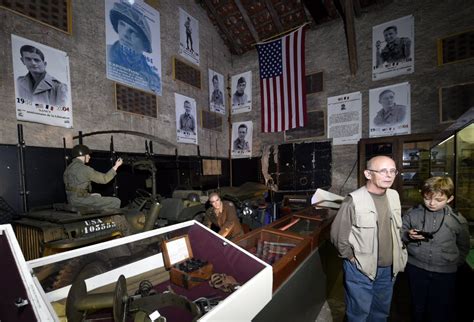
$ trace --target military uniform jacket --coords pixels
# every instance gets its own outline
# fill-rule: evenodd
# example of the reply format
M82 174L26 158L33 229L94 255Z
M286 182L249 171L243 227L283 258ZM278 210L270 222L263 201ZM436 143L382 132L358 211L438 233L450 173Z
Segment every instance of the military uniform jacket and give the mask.
M410 38L402 37L385 46L381 53L381 57L384 62L391 63L403 61L410 57L410 49L411 43Z
M247 103L247 94L243 93L245 94L241 95L236 92L233 95L232 100L232 104L235 105L243 105Z
M35 103L45 104L62 107L66 106L68 89L66 84L64 84L52 76L45 72L43 79L35 85L32 75L29 73L26 75L17 78L18 97L29 100Z
M116 171L112 168L106 173L102 173L95 170L91 167L86 165L79 159L75 158L72 162L66 169L63 176L67 194L74 195L80 197L84 197L89 194L91 182L93 182L101 184L105 184L111 181L116 175Z
M383 108L379 111L374 119L374 124L378 126L389 125L391 125L403 122L405 120L406 112L406 107L407 106L394 104L395 105L391 107L389 111L387 111Z
M223 96L222 92L218 89L217 89L212 92L211 101L211 103L221 106L223 106L224 105L223 100Z
M147 63L146 59L143 54L135 52L134 50L120 44L118 40L111 46L109 45L107 49L108 51L108 58L107 56L109 62L123 67L136 72L142 77L147 84L150 90L154 92L159 92L161 88L161 81L160 77L156 71Z
M193 115L184 113L180 117L180 130L187 131L195 133L195 121Z
M223 234L226 230L230 230L230 233L225 238L231 239L243 235L243 230L238 217L237 216L235 207L233 203L228 201L222 201L223 205L222 213L218 216L216 216L214 207L212 207L207 210L204 220L204 225L210 227L212 223L220 228L219 234Z
M233 143L233 149L236 150L243 150L247 151L250 150L249 146L248 141L244 140L240 140L238 137Z

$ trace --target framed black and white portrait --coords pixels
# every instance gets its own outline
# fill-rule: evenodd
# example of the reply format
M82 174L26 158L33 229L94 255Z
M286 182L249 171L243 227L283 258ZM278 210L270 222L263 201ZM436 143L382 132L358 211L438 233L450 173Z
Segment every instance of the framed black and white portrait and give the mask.
M177 137L177 143L183 143L198 144L197 128L196 109L196 103L195 99L176 93L175 94L176 125Z
M250 158L252 154L252 145L253 129L253 125L252 121L246 121L244 122L236 122L232 123L232 146L231 155L233 159L238 158Z
M105 0L105 15L106 37L106 59L107 63L106 68L107 78L131 87L158 95L162 95L161 65L160 22L160 13L152 7L148 5L142 0L137 0L133 2L121 0Z
M199 22L185 11L179 7L179 29L180 33L179 50L179 54L183 57L197 65L201 64L200 63L199 42Z
M241 113L248 112L252 110L252 71L248 71L231 77L231 94L232 114L236 114Z
M372 36L372 80L377 80L391 78L399 75L410 74L414 72L414 17L410 15L381 24L373 27Z
M51 47L11 34L12 46L13 72L15 88L15 99L17 119L21 121L27 121L69 128L73 128L73 119L71 97L70 70L69 69L69 57L67 53Z
M409 82L396 84L369 90L369 137L374 137L398 135L407 134L411 134L411 110L410 87Z
M225 115L226 113L226 107L225 109L226 100L224 95L225 91L224 90L225 84L223 75L211 69L208 69L209 85L209 93L210 111L218 113Z

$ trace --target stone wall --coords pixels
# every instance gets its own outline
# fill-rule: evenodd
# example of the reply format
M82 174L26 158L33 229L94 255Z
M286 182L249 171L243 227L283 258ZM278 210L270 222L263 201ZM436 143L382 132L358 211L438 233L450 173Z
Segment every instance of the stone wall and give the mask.
M72 99L74 111L74 126L72 130L32 123L23 123L27 145L58 147L62 146L62 137L66 137L68 146L74 145L71 139L80 130L84 132L114 129L140 131L155 135L174 143L176 139L175 127L174 92L196 98L198 110L208 108L207 67L212 68L227 76L251 70L253 74L253 108L252 112L234 115L232 121L254 120L253 157L259 157L264 146L284 143L284 134L261 134L258 64L256 50L240 56L231 56L218 33L217 28L212 25L205 11L193 1L175 0L147 1L160 12L162 61L163 96L158 97L158 118L154 119L117 111L114 102L114 83L105 77L105 44L104 1L73 1L73 34L68 35L0 8L0 50L2 62L0 66L0 107L3 117L0 121L0 143L13 144L17 143L12 63L10 34L15 34L67 52L70 56ZM306 35L306 72L324 71L324 91L307 96L309 110L326 110L327 97L358 91L362 91L363 137L368 137L368 89L409 81L411 85L412 133L441 132L448 124L439 124L438 87L473 81L474 69L474 60L437 67L437 39L473 28L472 13L474 9L474 2L459 0L438 1L422 0L395 0L387 4L371 6L354 21L357 37L358 70L355 76L350 75L343 25L340 19L312 28ZM415 19L415 73L379 81L371 81L372 26L412 14ZM171 58L178 53L179 29L177 25L179 6L195 17L200 23L200 46L203 89L199 90L172 79ZM346 184L342 187L357 159L357 145L333 146L333 182L331 190L343 194L357 187L357 168L353 171ZM224 131L220 133L198 129L201 155L228 157L228 129L226 115ZM142 139L114 136L116 149L122 151L143 152ZM93 149L108 149L108 137L95 137L87 140ZM196 155L196 146L178 144L178 153L182 155ZM174 154L174 150L156 146L155 153Z
M371 6L360 17L355 19L358 62L358 71L354 77L350 74L347 50L342 20L333 21L309 30L306 35L306 74L318 71L324 71L324 92L307 95L308 110L327 110L327 97L358 91L362 91L362 138L368 138L369 89L405 82L411 83L411 121L412 133L439 133L450 124L439 124L438 88L445 86L474 81L474 60L440 66L437 66L437 39L443 37L468 30L474 27L472 16L474 9L474 2L457 0L441 1L420 0L416 1L404 0L395 0L388 4ZM372 53L372 26L413 14L415 21L415 73L378 81L371 80ZM357 188L357 166L353 171L345 185L341 187L349 175L357 157L358 150L356 145L333 146L332 167L332 191L343 195ZM254 101L259 100L258 69L257 55L255 51L234 59L232 68L236 73L250 68L254 73ZM259 154L264 145L281 143L285 140L283 134L262 134L254 135L254 154ZM249 114L251 119L255 120L255 131L260 131L260 112L255 109ZM248 120L248 115L239 115L239 120Z
M11 33L52 47L67 52L69 56L74 126L73 130L40 124L23 122L25 142L31 146L62 147L62 138L66 136L68 148L74 145L72 138L80 131L84 133L103 130L123 130L138 131L157 136L177 145L179 155L196 155L196 145L176 144L175 108L174 93L176 92L196 99L198 124L200 124L200 109L208 109L208 67L225 74L230 70L231 55L215 27L211 23L205 10L194 1L178 0L147 0L149 4L160 12L161 26L162 76L163 96L157 96L158 118L151 118L118 111L115 106L114 82L106 78L106 60L104 9L104 0L73 0L72 5L72 36L6 10L0 8L0 51L2 63L0 65L0 110L3 116L0 122L0 144L17 144L17 137L15 108L11 42ZM172 56L179 56L179 6L199 21L200 37L200 68L202 75L202 90L193 87L172 79ZM202 155L226 157L228 153L227 147L221 142L227 142L228 134L227 122L222 133L202 130L198 130L198 139ZM119 151L144 152L144 139L126 135L114 135L115 148ZM93 149L108 150L110 136L102 135L87 138L83 141ZM153 152L163 154L175 154L174 150L155 144ZM216 137L220 143L216 150Z

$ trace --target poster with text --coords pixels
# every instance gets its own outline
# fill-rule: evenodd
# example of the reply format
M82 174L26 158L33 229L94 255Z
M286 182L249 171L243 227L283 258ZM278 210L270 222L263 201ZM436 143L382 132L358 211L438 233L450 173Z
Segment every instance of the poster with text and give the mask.
M16 115L18 120L34 122L68 128L73 128L73 119L71 97L71 90L69 64L69 58L67 53L51 47L18 36L11 34L12 46L13 70L15 89L15 93Z
M378 25L373 27L372 38L372 80L377 80L384 79L406 74L410 74L414 72L414 21L414 17L410 15Z
M195 64L199 65L200 61L199 46L199 22L185 11L179 7L179 27L180 35L179 50L179 54L188 60Z
M198 144L197 129L196 107L196 103L195 99L176 93L175 94L175 102L176 120L177 142L180 143Z
M252 75L251 70L231 77L232 109L232 114L236 114L241 113L248 112L252 110Z
M328 130L328 138L333 138L333 145L357 144L361 137L362 125L362 96L361 92L352 92L354 93L345 94L328 98L327 101L328 120L327 118Z
M226 115L224 90L225 86L224 77L223 75L212 70L208 68L209 80L209 91L210 111Z
M106 52L106 68L107 78L134 88L153 93L162 96L161 52L160 35L160 17L159 12L147 4L142 0L137 0L133 2L122 0L105 0Z
M232 146L231 155L233 159L242 158L250 158L252 155L252 145L253 129L253 125L252 121L246 121L244 122L236 122L232 123Z
M407 134L411 134L411 111L410 88L410 84L407 82L369 90L369 137L374 137L398 135Z

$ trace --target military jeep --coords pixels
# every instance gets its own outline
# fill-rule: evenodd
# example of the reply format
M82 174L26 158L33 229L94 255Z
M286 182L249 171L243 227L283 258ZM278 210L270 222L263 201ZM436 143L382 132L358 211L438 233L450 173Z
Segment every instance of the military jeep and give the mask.
M144 189L138 189L136 198L126 207L119 209L100 209L88 207L73 207L67 204L55 204L51 206L32 210L22 215L20 219L13 222L14 229L20 246L26 260L30 260L81 247L90 245L176 223L199 218L205 211L204 204L197 200L187 200L190 198L163 198L156 194L155 177L156 168L151 160L140 160L135 163L140 169L150 171L152 185L151 192ZM100 257L83 261L71 261L62 266L52 265L41 271L35 273L39 280L49 289L55 289L70 284L80 272L85 278L84 270L91 270L90 274L104 271L111 265L111 261L120 258L126 261L142 250L146 250L146 245L141 245L139 249L134 249L130 246L124 247L101 253Z

